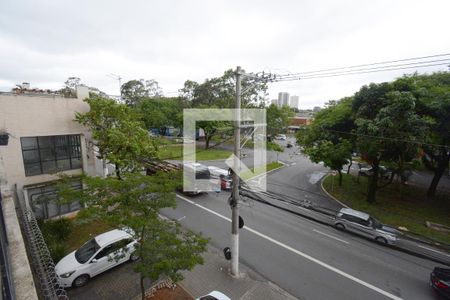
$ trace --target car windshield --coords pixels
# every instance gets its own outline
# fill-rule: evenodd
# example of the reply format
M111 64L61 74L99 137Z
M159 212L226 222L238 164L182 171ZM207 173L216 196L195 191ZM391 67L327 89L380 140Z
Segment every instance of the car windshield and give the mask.
M100 247L95 240L96 239L91 239L78 249L75 253L75 257L80 264L82 264L88 261L100 248Z

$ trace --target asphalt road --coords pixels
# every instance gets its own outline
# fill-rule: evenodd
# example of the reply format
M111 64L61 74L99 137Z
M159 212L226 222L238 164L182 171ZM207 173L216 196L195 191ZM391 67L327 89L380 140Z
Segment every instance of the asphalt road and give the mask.
M438 264L425 259L419 258L350 234L273 207L247 199L241 204L241 215L244 219L245 226L240 232L240 261L300 299L439 299L428 286L429 272ZM230 223L231 211L227 203L229 193L223 191L219 194L210 193L191 198L183 196L179 196L177 209L164 209L163 215L178 220L185 227L209 237L213 246L222 249L230 245ZM311 163L309 159L298 153L298 148L290 148L279 154L279 160L288 165L281 170L272 172L267 178L268 190L272 192L301 200L310 200L316 204L339 209L340 205L324 196L320 188L320 180L328 170L321 165ZM206 164L222 167L223 162L215 161ZM247 163L251 163L250 156Z
M244 219L245 226L240 233L240 261L250 267L266 278L300 299L438 299L428 286L428 275L436 264L427 260L415 257L329 227L272 207L256 202L248 201L241 206L241 215ZM194 198L178 197L178 209L165 209L162 213L167 217L179 220L183 226L211 238L211 242L214 246L222 249L230 244L230 234L231 226L229 220L231 212L227 204L227 195L222 193L218 195L203 195Z
M345 232L340 232L331 227L250 199L244 198L240 210L246 226L240 231L240 262L300 299L440 299L428 286L429 273L437 264L428 260L413 256ZM179 196L177 200L179 206L175 209L163 209L162 214L170 218L177 219L185 227L209 237L212 245L220 250L230 245L231 233L231 211L227 203L229 192L222 192L218 194L213 193L192 197ZM288 166L268 174L268 189L273 192L300 200L309 200L317 204L327 206L334 205L339 209L339 204L322 195L319 183L328 170L319 164L313 164L296 149L291 148L280 154L278 158ZM101 295L100 298L107 298L107 294L117 286L134 284L127 274L133 273L129 267L120 267L94 279L90 285L92 290L71 289L70 297L87 299L86 295ZM221 166L223 162L215 161L207 164ZM248 163L251 163L251 157L247 157ZM106 278L110 274L111 278Z

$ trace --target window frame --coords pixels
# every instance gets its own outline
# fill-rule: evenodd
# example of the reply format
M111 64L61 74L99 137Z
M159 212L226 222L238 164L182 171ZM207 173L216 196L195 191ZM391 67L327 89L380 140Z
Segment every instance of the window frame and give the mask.
M81 134L73 134L71 135L35 136L21 137L21 149L25 175L26 177L47 174L51 174L60 171L79 169L82 169L82 155ZM33 145L24 148L25 140L28 139L35 139ZM38 160L30 160L30 157L36 158ZM46 154L44 158L44 153Z
M54 181L53 183L45 184L37 186L33 186L27 187L28 198L29 204L36 218L40 218L36 214L38 210L42 210L42 219L49 219L76 211L80 210L84 207L83 204L78 201L74 201L70 203L66 203L62 204L52 201L51 197L58 197L56 188L56 184ZM70 185L73 189L77 190L81 190L83 187L82 183L80 179L74 179ZM39 197L45 194L48 198L43 201L39 202ZM56 208L56 214L50 214L51 209L53 209ZM50 206L54 204L54 207Z

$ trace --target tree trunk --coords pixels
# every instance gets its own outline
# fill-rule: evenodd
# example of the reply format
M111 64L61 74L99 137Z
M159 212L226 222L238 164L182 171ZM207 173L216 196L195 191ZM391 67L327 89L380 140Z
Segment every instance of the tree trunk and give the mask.
M341 170L338 170L339 178L339 186L342 186L342 182L343 176Z
M350 174L350 170L353 163L353 162L350 158L350 163L347 169L347 174Z
M367 201L370 203L374 203L376 199L376 194L378 186L379 167L379 163L377 163L373 165L372 169L373 171L372 176L369 177L368 182L368 190Z
M144 300L145 300L145 289L144 282L144 278L141 274L140 278L140 282L141 294L141 299Z
M205 132L205 149L208 149L209 147L209 145L212 135L207 135Z
M117 170L115 170L117 178L120 180L121 180L121 177L119 165L116 163L115 165L115 169Z
M440 180L446 169L447 164L448 166L448 159L447 162L439 164L439 165L434 174L434 176L427 192L427 196L432 197L434 197L436 192L437 187Z

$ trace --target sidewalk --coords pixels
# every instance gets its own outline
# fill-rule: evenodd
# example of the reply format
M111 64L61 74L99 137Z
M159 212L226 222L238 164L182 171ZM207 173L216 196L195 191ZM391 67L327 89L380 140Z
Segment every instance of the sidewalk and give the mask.
M225 294L233 300L268 299L297 299L274 284L269 282L253 271L240 263L241 278L237 279L232 277L229 273L229 269L230 263L224 259L223 254L212 247L208 247L208 251L204 254L205 264L196 266L192 271L184 273L185 278L180 284L196 298L197 297L207 294L213 290L217 290Z
M269 282L252 270L240 263L241 279L234 278L229 274L228 270L230 263L226 261L221 251L208 245L208 250L203 255L205 264L196 266L192 271L187 271L183 272L185 279L178 283L190 294L195 298L205 295L214 290L218 290L225 294L233 300L288 299L296 299L271 282ZM108 300L127 299L140 300L140 293L139 274L133 270L135 264L127 262L98 276L92 278L86 286L79 288L71 288L67 290L69 299L92 300L106 299ZM152 286L150 282L147 278L145 284L148 290Z

